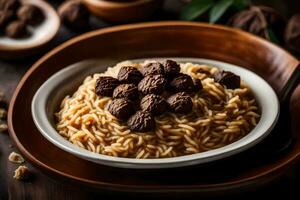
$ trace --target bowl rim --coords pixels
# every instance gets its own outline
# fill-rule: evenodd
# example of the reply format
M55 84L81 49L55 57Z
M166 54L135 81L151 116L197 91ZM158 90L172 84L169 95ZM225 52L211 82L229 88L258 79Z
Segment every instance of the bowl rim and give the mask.
M154 3L152 2L157 0L139 0L127 2L125 0L124 2L120 1L121 2L116 1L98 0L83 0L84 2L85 3L90 4L97 7L107 8L111 9L120 8L124 8L140 6L145 4Z
M9 133L12 140L24 156L26 156L29 161L46 172L65 177L69 179L78 181L100 187L106 186L104 187L110 186L119 189L134 189L138 188L148 190L158 190L162 188L159 186L151 186L129 185L106 183L99 180L98 181L76 176L67 172L64 172L47 165L32 154L22 143L19 139L17 132L14 127L13 112L14 114L15 108L16 100L22 90L24 85L31 75L46 61L57 54L63 49L68 47L83 40L107 33L136 29L153 27L176 26L180 27L200 28L198 27L211 28L221 31L225 31L240 35L244 37L248 37L255 41L259 42L271 48L275 48L288 56L298 64L299 64L299 60L297 59L284 49L261 38L241 30L231 28L226 26L209 24L200 22L174 21L164 21L160 22L148 22L115 26L89 32L73 38L54 48L34 63L28 71L27 71L19 82L12 96L9 107L8 116L8 123ZM264 178L273 173L278 172L289 164L295 162L296 159L300 157L300 151L283 159L274 166L268 168L253 175L236 180L230 180L225 182L219 183L189 186L188 188L183 185L175 186L167 186L163 189L177 189L184 188L184 190L191 189L212 189L217 187L220 188L228 188L233 187L236 185L242 185L255 180Z
M267 107L261 107L261 117L257 125L246 135L242 138L232 143L216 149L189 155L168 158L142 159L116 157L95 153L79 147L64 139L51 124L47 117L46 106L50 97L49 94L56 88L58 84L62 82L68 74L73 74L70 71L78 66L84 65L84 63L89 61L81 61L66 67L58 71L45 81L36 92L31 103L31 111L34 123L42 135L52 143L58 147L74 155L96 162L101 161L108 165L107 163L111 162L111 165L118 164L116 167L132 168L167 168L185 166L205 163L221 159L236 154L254 146L256 144L263 140L273 129L278 119L279 113L279 103L278 98L275 92L269 84L257 74L245 68L227 63L214 60L198 58L188 58L169 57L165 58L152 58L134 59L128 61L139 62L146 60L156 60L161 61L167 59L177 60L179 62L203 63L234 72L243 77L243 80L251 76L254 81L250 84L250 80L246 81L248 86L250 87L255 96L258 96L258 104L263 104ZM263 94L268 94L268 98L262 98ZM129 164L124 167L123 164ZM257 89L254 85L259 86ZM256 85L258 81L260 85ZM85 76L81 78L84 80Z

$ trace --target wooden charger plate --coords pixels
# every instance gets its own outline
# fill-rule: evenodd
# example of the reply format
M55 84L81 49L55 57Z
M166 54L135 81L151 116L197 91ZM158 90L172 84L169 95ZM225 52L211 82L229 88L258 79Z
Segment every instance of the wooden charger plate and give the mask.
M256 72L268 81L278 93L279 93L291 74L299 63L297 59L273 44L244 32L220 26L188 22L155 22L113 27L91 32L75 38L61 45L43 57L31 67L19 84L12 99L9 112L9 128L11 137L20 150L27 159L47 173L63 179L71 180L104 189L123 191L147 192L168 192L172 191L181 192L189 191L208 192L241 190L242 186L258 186L279 176L300 156L300 138L295 137L295 144L282 156L272 160L268 159L258 159L254 156L250 157L243 153L227 159L203 165L183 168L159 170L139 170L121 169L99 165L79 158L61 150L47 141L39 132L33 122L31 114L31 101L38 88L52 75L63 68L69 65L85 59L98 58L113 63L128 59L156 57L195 57L213 59L222 61L245 67ZM294 94L291 102L293 119L300 117L300 103L300 88ZM293 123L294 133L300 133L300 124Z

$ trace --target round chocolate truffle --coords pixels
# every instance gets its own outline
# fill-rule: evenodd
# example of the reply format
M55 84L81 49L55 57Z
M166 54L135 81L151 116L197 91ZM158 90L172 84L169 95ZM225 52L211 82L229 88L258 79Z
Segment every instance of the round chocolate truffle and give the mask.
M60 5L58 9L58 13L61 19L62 23L63 23L70 28L77 31L82 31L82 29L86 29L89 25L89 20L90 14L88 10L83 3L79 0L68 0L70 1L66 1Z
M176 61L170 60L166 60L165 64L164 65L164 71L166 76L168 77L172 77L177 76L180 72L180 66Z
M111 103L108 106L108 111L117 118L121 120L125 120L129 118L135 111L134 107L131 101L127 99L121 98L119 99L113 99Z
M144 76L153 75L157 75L159 74L164 75L164 67L161 63L157 62L152 62L154 63L149 63L143 66L142 66L140 70L143 75Z
M214 80L222 85L227 87L229 89L233 89L240 88L240 77L231 72L227 71L221 71L214 74Z
M138 84L143 78L143 76L139 70L133 67L129 66L123 66L125 67L121 67L120 71L119 69L118 77L119 81L126 83L131 83Z
M193 107L193 103L191 98L188 94L184 92L180 92L173 95L168 98L167 101L172 112L180 114L187 114L191 112Z
M139 93L137 88L138 87L133 84L122 84L118 86L114 89L113 96L113 98L124 98L128 99L133 100L137 99L139 97Z
M4 11L8 11L8 10L12 11L16 11L20 6L21 5L20 0L0 0L0 10Z
M34 5L29 4L25 4L20 8L18 9L17 14L18 18L25 23L34 26L36 26L43 22L45 18L45 16L42 10L38 7Z
M155 120L153 116L148 112L142 111L138 111L128 119L127 124L129 128L131 131L142 132L146 132L154 130L155 126Z
M161 94L164 90L166 83L166 79L161 75L150 75L143 78L138 85L138 90L145 95L148 94Z
M103 77L99 77L96 82L96 86L95 91L97 95L102 96L106 96L111 97L113 94L114 89L121 83L118 81L119 80L112 77L104 76Z
M141 101L140 104L141 109L144 111L146 111L151 113L154 115L159 115L164 113L167 109L167 102L159 95L151 94L147 94L149 95L144 96Z
M171 91L176 92L185 92L190 93L194 92L195 88L194 83L192 79L189 75L185 74L179 74L179 75L171 80L168 85L168 89Z
M27 29L25 24L23 22L19 21L14 21L12 22L6 27L5 34L9 37L17 39L19 38L23 38L29 36L29 34L28 29Z
M5 11L0 11L0 31L1 33L3 29L4 30L6 25L11 21L13 20L14 16L13 12L9 10Z

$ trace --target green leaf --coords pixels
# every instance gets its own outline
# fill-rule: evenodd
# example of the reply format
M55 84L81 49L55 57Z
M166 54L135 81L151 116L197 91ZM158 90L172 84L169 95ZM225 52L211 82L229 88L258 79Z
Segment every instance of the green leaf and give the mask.
M183 20L194 20L201 15L211 8L213 6L214 2L213 0L193 0L192 2L185 6L182 10L180 18Z
M222 0L218 2L213 6L213 7L210 12L209 18L209 22L212 23L213 23L217 22L220 18L233 3L234 0Z
M250 5L250 0L234 0L233 5L237 10L243 10Z
M279 40L276 35L272 29L268 28L267 30L270 41L276 44L280 44Z

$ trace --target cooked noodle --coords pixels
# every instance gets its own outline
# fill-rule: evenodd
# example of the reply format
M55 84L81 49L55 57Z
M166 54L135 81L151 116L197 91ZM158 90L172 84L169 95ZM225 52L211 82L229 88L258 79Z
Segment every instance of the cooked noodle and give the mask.
M107 111L106 106L112 99L108 97L100 97L95 94L95 84L98 77L105 75L116 77L120 67L129 65L137 67L143 64L134 64L127 61L121 63L101 74L95 74L86 78L83 83L72 96L66 96L61 104L59 112L55 114L57 118L57 129L60 135L74 144L90 151L111 156L136 158L140 159L174 157L202 152L222 147L240 139L249 133L256 125L260 118L259 110L257 104L248 87L242 81L241 88L232 90L225 88L213 80L210 75L215 73L219 70L212 66L192 64L192 63L181 64L181 72L188 74L195 78L201 79L204 89L193 97L194 111L187 115L177 115L173 113L166 113L156 118L156 128L154 132L148 133L137 133L130 131L124 122L121 122Z

